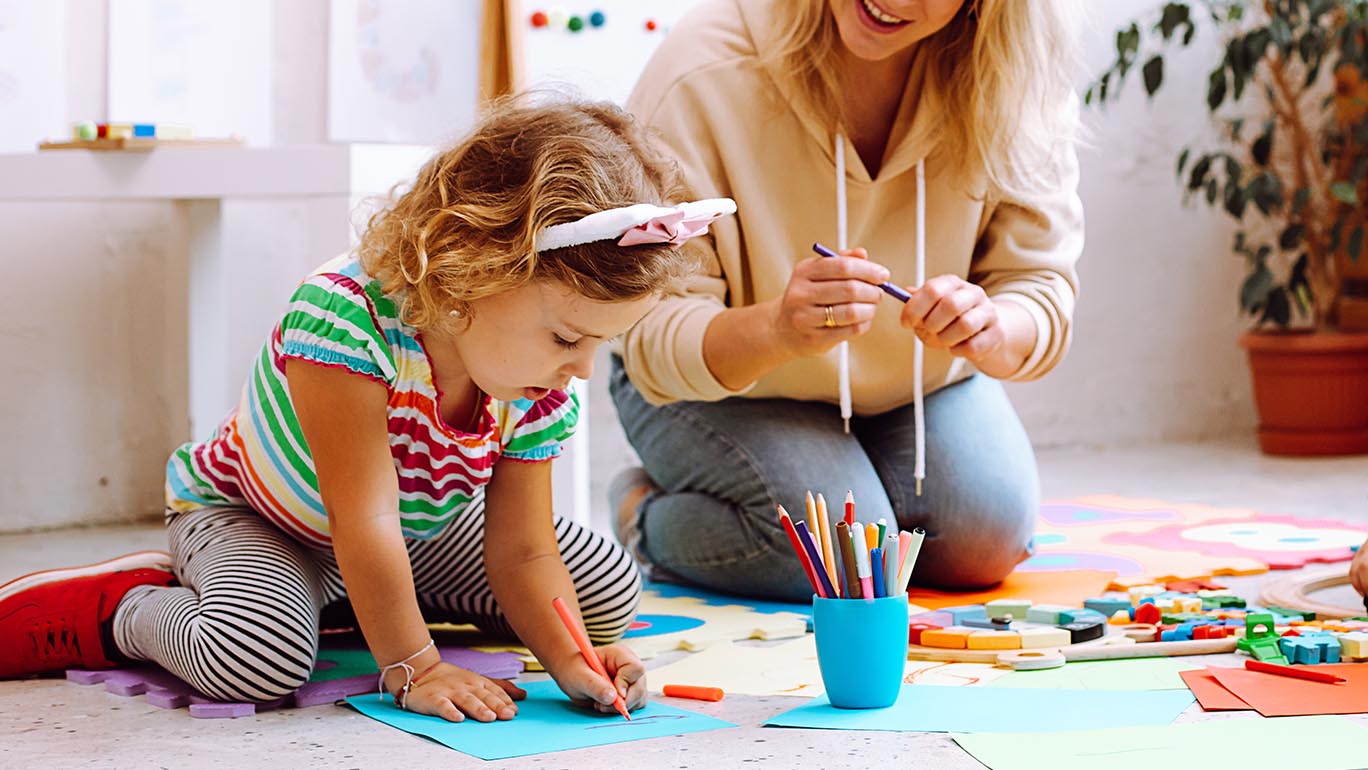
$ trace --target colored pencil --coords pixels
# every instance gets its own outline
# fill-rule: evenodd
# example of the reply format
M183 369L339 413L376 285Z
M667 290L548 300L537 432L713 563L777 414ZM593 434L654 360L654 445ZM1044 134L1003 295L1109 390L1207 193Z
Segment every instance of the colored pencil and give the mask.
M833 532L831 526L827 507L824 497L819 493L816 500L816 505L823 560L829 578L833 586L837 590L836 596L840 597L840 589L839 570L836 563L836 549L833 542Z
M623 697L617 690L612 678L608 675L604 666L593 647L585 631L580 627L579 623L562 598L558 596L552 600L553 607L567 629L578 648L582 656L591 669L604 678L614 690L614 706L627 721L631 721Z
M1329 684L1344 683L1347 679L1333 674L1305 668L1280 665L1252 659L1245 661L1245 669L1276 675Z
M847 589L846 596L850 598L861 598L860 585L857 574L855 552L853 547L850 527L844 520L836 525L837 533L836 538L841 554Z
M800 521L794 524L800 542L804 547L813 566L813 571L818 583L818 595L823 598L838 598L834 589L829 580L812 532L808 529L805 522Z
M796 531L794 524L782 505L777 506L780 517L780 521L796 553L814 593L819 593L819 588L813 565L810 561Z
M878 287L886 293L904 303L908 302L911 298L910 294L904 290L888 281L878 284ZM824 257L836 257L840 255L819 243L813 243L813 251Z
M809 489L806 493L804 502L805 506L806 521L808 522L808 526L811 531L817 532L817 519L816 504L812 493Z

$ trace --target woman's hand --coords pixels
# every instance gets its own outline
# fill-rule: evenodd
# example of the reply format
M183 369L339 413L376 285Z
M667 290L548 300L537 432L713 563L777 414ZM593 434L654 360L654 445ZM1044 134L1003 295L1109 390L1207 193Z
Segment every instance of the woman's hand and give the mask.
M421 675L417 684L410 689L404 705L407 710L440 717L453 722L461 722L469 717L481 722L513 719L518 709L514 702L526 698L526 692L507 680L492 679L441 661L432 669ZM402 686L403 681L401 677L395 682L386 682L392 686Z
M1368 598L1368 540L1356 552L1349 569L1349 576L1351 584L1362 595ZM1364 606L1368 610L1368 602Z
M797 264L772 319L776 340L793 355L799 357L823 353L842 341L860 336L870 329L877 305L883 295L877 284L887 281L890 274L886 268L868 260L864 248L841 251L842 257L813 257Z
M614 702L614 689L623 697L629 711L641 708L645 703L647 695L645 669L637 655L628 648L620 645L608 645L594 648L612 681L612 687L577 654L560 666L554 676L559 686L576 705L586 708L592 708L603 713L616 713Z
M954 355L963 357L977 364L998 352L1006 342L1006 336L995 304L979 286L954 275L946 274L929 279L919 288L907 290L912 296L903 309L900 320L902 327L912 329L927 346L947 350Z

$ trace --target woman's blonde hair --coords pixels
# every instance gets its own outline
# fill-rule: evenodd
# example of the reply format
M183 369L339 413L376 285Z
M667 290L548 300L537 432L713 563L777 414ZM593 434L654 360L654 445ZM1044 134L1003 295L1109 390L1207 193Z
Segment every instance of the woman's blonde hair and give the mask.
M637 203L674 204L686 195L676 164L651 142L642 127L612 103L580 102L540 93L517 95L490 103L472 132L454 147L439 153L422 168L411 187L370 220L357 248L364 271L381 282L385 294L399 298L403 320L422 329L447 324L453 310L468 320L472 301L519 287L533 280L555 280L594 301L624 301L662 292L696 267L696 260L669 245L653 244L623 247L611 240L535 253L534 236L543 227L573 221L591 213Z
M1082 14L1071 0L966 0L948 26L918 44L926 63L927 80L923 87L943 104L937 150L951 165L952 171L966 181L981 173L986 174L990 195L1016 196L1036 188L1041 173L1051 168L1057 152L1078 139L1078 117L1073 82L1079 59L1077 23ZM830 115L833 131L845 125L840 94L856 84L842 82L838 64L839 33L827 0L784 1L782 7L778 45L765 61L777 77L791 81L819 114Z

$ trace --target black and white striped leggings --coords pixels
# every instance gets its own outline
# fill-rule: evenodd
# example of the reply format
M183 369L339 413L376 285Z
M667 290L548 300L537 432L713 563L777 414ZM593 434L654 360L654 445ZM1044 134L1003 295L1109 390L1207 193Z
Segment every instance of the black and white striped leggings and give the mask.
M346 594L333 553L302 545L249 508L218 507L170 515L168 538L180 587L137 587L124 596L113 619L115 644L129 658L154 661L208 696L223 700L262 702L288 695L309 679L317 657L320 609ZM428 622L473 623L484 630L511 637L513 633L497 605L483 570L483 507L478 501L431 540L407 540L418 601ZM641 593L640 575L630 555L617 543L557 515L554 523L560 552L572 578L589 635L596 644L619 639L635 616Z

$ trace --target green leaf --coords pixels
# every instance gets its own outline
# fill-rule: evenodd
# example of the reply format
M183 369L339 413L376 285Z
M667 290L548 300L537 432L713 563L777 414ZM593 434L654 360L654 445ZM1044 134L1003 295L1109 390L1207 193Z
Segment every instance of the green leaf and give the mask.
M1280 235L1279 240L1279 247L1285 250L1291 250L1300 245L1303 237L1305 228L1301 223L1294 223L1287 226Z
M1161 56L1155 55L1148 60L1144 65L1142 71L1146 92L1151 98L1163 82L1164 63Z
M1225 71L1224 67L1218 67L1210 73L1207 94L1207 104L1210 111L1215 112L1224 101L1227 91Z
M1217 180L1214 176L1209 178L1206 185L1206 191L1205 195L1208 205L1214 205L1218 192L1218 185Z
M1181 178L1182 174L1190 155L1190 148L1184 148L1181 152L1178 158L1176 168L1176 176Z
M1262 315L1261 322L1271 321L1282 327L1286 327L1290 320L1290 305L1285 287L1275 287L1267 296Z
M1223 200L1224 209L1233 217L1237 219L1242 219L1245 210L1249 201L1249 197L1244 192L1238 182L1228 179ZM1243 232L1238 235L1243 236Z
M1205 183L1206 177L1209 172L1212 160L1212 156L1208 155L1204 155L1193 165L1190 174L1188 184L1188 190L1193 191L1200 189Z
M1259 136L1251 146L1251 153L1254 160L1259 166L1267 166L1271 155L1273 140L1273 126L1270 121L1266 126L1263 134Z
M1240 306L1245 312L1253 314L1259 310L1265 303L1273 285L1273 274L1265 267L1261 265L1247 276L1240 289Z
M1181 25L1190 25L1189 17L1190 13L1188 6L1182 3L1167 3L1163 9L1160 21L1156 24L1156 29L1161 32L1162 36L1165 41L1170 39L1175 29Z
M1344 181L1336 181L1330 185L1330 190L1333 196L1340 201L1350 205L1358 205L1359 201L1356 189L1351 183Z

